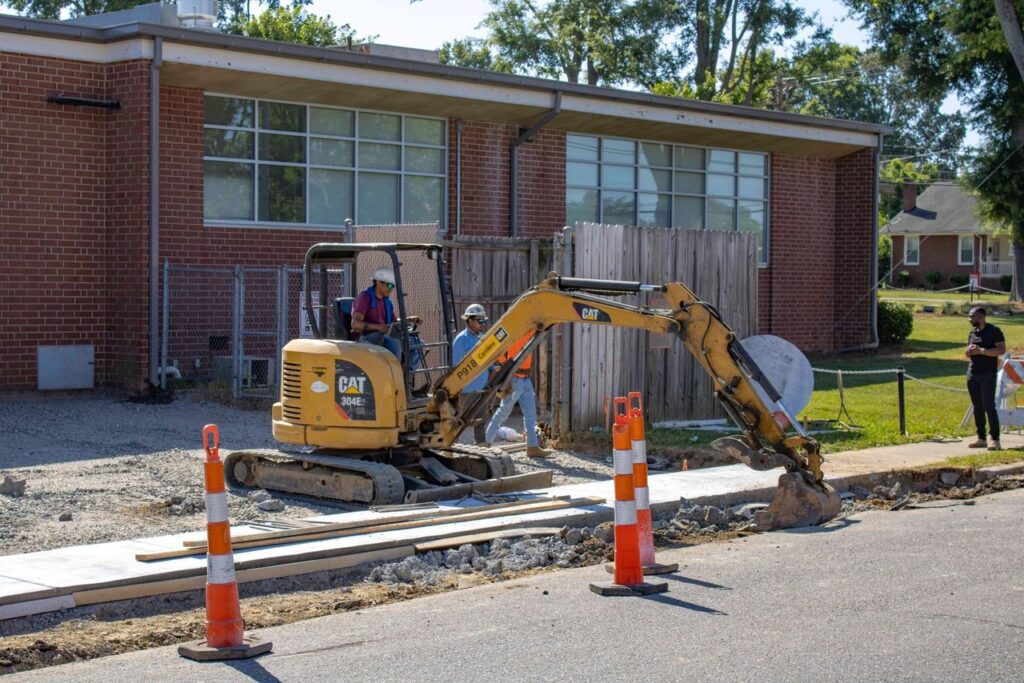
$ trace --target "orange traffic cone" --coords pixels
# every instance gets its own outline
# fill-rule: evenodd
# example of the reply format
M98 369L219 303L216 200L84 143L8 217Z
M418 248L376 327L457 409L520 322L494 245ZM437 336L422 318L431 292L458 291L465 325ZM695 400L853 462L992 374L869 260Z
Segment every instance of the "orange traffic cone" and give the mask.
M231 544L223 465L219 455L219 433L217 425L204 426L203 437L206 460L204 464L207 522L207 574L206 597L207 621L205 640L179 646L178 651L181 656L201 661L213 661L249 658L268 652L272 649L272 643L252 636L245 637L240 608Z
M653 533L653 525L648 484L648 474L645 432L641 396L640 392L630 392L628 396L629 402L629 426L632 455L634 492L636 503L640 560L644 575L652 575L670 573L678 570L678 563L662 564L656 562Z
M618 417L613 428L613 446L615 503L614 556L613 582L590 583L590 589L601 596L626 596L643 595L667 591L668 587L665 582L651 583L645 582L640 560L639 541L637 530L636 502L634 496L632 461L632 452L628 424L623 423ZM621 399L616 398L617 405ZM623 404L627 399L621 398Z

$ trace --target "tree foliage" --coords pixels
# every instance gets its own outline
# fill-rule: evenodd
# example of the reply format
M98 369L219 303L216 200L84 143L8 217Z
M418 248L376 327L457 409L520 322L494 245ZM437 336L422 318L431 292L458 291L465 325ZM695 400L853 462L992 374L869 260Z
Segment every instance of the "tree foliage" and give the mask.
M969 178L971 188L976 190L982 200L982 210L990 219L1010 225L1015 249L1015 272L1014 295L1019 299L1024 292L1024 238L1024 167L1020 155L1024 140L1024 77L1015 62L1008 43L1019 44L1020 27L1001 23L993 0L844 0L864 22L886 63L903 65L910 81L921 92L935 97L944 96L950 87L970 106L970 120L986 137L984 150L974 161Z
M248 19L241 17L235 20L228 28L229 32L250 37L317 46L327 46L343 44L351 39L355 42L355 33L347 23L339 27L333 23L329 15L322 17L309 13L299 3L288 7L270 8Z

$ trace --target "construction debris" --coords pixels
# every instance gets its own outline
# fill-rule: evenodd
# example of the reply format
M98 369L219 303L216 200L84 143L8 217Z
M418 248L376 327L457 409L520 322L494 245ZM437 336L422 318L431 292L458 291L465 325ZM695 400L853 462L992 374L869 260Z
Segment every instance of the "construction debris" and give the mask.
M27 482L25 479L17 479L10 475L5 475L3 480L0 484L0 494L12 497L19 497L24 496Z

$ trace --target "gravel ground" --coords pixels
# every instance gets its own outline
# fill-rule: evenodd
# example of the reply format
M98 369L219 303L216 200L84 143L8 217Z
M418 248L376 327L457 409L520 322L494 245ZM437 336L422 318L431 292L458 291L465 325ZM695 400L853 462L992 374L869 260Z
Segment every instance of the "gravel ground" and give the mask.
M72 545L161 535L203 529L204 521L201 430L206 423L219 425L222 453L241 448L272 448L277 445L271 436L269 409L247 410L184 395L167 405L133 403L112 395L76 397L8 399L0 402L0 482L7 475L26 482L24 496L0 495L0 554L22 553ZM518 472L552 468L556 485L611 478L611 467L606 455L591 456L583 452L559 451L542 460L528 458L522 452L512 453ZM269 517L294 518L338 512L335 508L280 496L284 509L271 513L258 509L250 498L229 494L230 515L235 522ZM521 432L521 417L509 423Z

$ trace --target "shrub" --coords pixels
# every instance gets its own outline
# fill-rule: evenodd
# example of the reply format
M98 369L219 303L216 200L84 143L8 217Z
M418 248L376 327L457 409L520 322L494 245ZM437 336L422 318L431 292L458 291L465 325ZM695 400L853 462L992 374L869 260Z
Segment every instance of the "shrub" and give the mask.
M899 286L905 288L910 285L911 277L909 271L905 270L902 270L897 273L896 277L896 281Z
M941 282L942 276L940 272L936 271L931 271L925 274L925 279L934 286L937 286Z
M879 339L881 343L889 345L902 343L911 334L913 327L913 316L911 306L880 300L878 304L878 325Z
M1013 280L1012 275L1002 275L999 281L1001 290L1009 292L1011 289Z
M954 274L949 277L950 283L957 287L961 287L969 283L969 276L961 274Z

